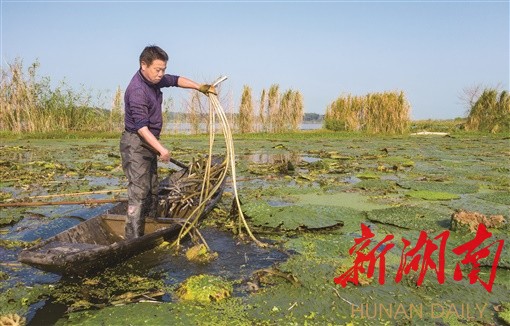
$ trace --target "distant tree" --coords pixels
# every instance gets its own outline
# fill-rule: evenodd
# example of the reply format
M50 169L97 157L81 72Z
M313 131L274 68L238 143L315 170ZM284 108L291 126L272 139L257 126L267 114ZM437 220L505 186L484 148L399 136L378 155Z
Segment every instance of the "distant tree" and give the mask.
M304 113L304 121L320 121L324 119L324 116L316 113Z
M494 133L499 132L508 132L510 129L510 97L508 91L503 90L498 95L498 90L494 88L487 88L471 106L465 126L467 130L486 131Z
M462 94L459 97L459 98L463 104L467 107L468 113L482 93L484 89L485 88L481 85L479 84L468 87L466 87L462 90Z

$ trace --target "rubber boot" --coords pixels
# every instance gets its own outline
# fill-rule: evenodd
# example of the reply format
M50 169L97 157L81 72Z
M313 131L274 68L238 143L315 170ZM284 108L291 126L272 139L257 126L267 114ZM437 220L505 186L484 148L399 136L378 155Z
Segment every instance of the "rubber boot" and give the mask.
M128 208L127 217L125 227L125 239L132 239L140 237L144 234L145 219L142 216L142 205L129 205Z

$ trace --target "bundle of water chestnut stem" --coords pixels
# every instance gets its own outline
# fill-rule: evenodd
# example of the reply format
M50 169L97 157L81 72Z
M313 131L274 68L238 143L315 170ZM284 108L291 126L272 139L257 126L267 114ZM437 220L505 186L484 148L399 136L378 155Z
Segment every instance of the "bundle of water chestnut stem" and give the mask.
M237 189L235 163L235 152L232 134L225 111L222 107L216 94L208 93L209 103L209 148L201 190L200 199L199 203L194 212L190 214L183 226L177 239L173 244L178 247L182 238L195 228L198 218L204 209L207 202L220 187L230 168L231 174L234 199L238 214L238 223L239 233L241 233L243 228L245 229L251 239L259 246L267 246L267 244L258 240L251 231L243 214ZM212 186L209 182L211 178L211 167L213 155L213 147L215 139L215 129L216 117L219 117L226 144L226 154L224 160L225 167L220 176L214 176L220 179ZM211 86L215 87L228 78L224 76L214 82ZM203 238L202 239L205 245L209 249Z

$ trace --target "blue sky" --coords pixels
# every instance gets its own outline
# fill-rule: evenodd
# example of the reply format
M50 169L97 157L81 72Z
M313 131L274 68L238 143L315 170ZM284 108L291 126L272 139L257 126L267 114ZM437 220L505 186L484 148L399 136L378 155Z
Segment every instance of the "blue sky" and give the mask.
M124 89L138 68L138 56L145 45L156 44L167 50L170 57L167 73L185 76L200 82L210 82L222 75L229 76L221 91L232 94L232 102L237 108L243 85L251 86L254 99L259 99L262 89L278 83L281 90L291 89L301 91L305 100L305 112L324 113L327 105L343 94L362 95L372 92L403 90L412 105L412 119L465 117L467 107L459 98L464 89L475 85L509 89L509 1L503 1L287 1L213 2L143 1L17 1L1 0L1 52L2 68L19 56L26 66L38 59L40 63L39 75L49 77L54 82L64 80L77 91L83 86L111 97L118 86ZM177 106L189 95L187 91L173 88L165 91L165 97L172 97Z

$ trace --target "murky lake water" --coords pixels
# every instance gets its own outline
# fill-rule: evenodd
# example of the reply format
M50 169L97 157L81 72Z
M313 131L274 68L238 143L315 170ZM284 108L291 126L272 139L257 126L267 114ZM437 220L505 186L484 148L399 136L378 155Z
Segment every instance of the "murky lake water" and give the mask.
M502 254L493 292L489 293L479 284L470 284L468 279L458 282L448 277L444 285L438 284L433 271L428 272L424 286L417 287L410 277L397 285L388 275L387 284L379 285L376 281L364 286L337 287L332 281L339 273L339 268L351 263L348 252L356 237L360 236L360 223L366 223L379 238L388 233L416 241L420 228L430 227L429 236L450 228L450 217L456 209L467 209L487 214L502 214L507 220L510 192L508 139L494 136L422 137L364 137L342 138L314 137L296 140L280 139L272 135L266 139L249 139L236 142L239 184L243 204L259 237L278 241L283 251L258 248L252 244L239 242L230 232L208 227L201 231L219 258L208 264L190 263L183 255L175 256L162 247L147 251L108 271L119 277L127 273L155 277L169 287L178 284L191 275L204 274L218 275L235 281L233 300L208 306L206 316L199 305L187 305L174 300L171 291L161 296L165 309L131 303L125 311L121 306L88 311L83 316L78 313L64 314L65 307L43 299L31 301L30 291L45 284L57 287L65 283L61 278L17 263L18 248L0 247L0 270L6 277L0 284L0 310L9 307L23 315L33 324L51 324L80 316L83 321L111 323L127 315L131 323L141 322L145 312L163 318L168 324L178 317L191 318L198 323L202 320L233 321L287 324L364 323L358 318L350 318L350 306L346 301L361 304L373 302L437 304L460 303L501 305L507 300L510 287L510 256L505 248ZM9 141L0 156L0 171L9 182L2 182L1 190L16 197L119 188L125 184L118 157L111 155L118 152L118 141L76 140L66 144L40 141ZM95 206L69 205L0 210L1 218L23 218L0 228L0 240L30 241L48 237L107 210L111 205ZM266 288L254 293L246 291L246 279L259 269L269 268L276 264L279 269L296 277L301 284L297 287L284 278L273 279ZM207 141L184 138L169 140L181 159L185 160L207 147ZM445 324L464 320L453 316L399 321L405 323L425 322ZM396 272L401 257L394 250L387 256L388 274ZM488 324L498 324L498 312L487 309L486 314L473 321ZM470 236L451 231L448 249L468 240ZM491 229L493 236L510 243L508 229ZM453 194L456 199L440 200L429 199L439 193ZM446 274L453 274L452 254L448 252ZM228 210L232 197L225 196L222 208ZM29 154L21 155L14 147L22 145ZM113 196L105 193L91 196L98 199ZM482 278L490 271L487 267L482 267ZM28 299L29 307L16 303ZM45 163L60 163L64 168L49 165ZM410 196L418 193L424 193L425 198ZM95 167L89 162L103 162ZM402 249L397 240L395 249Z

